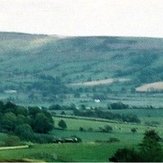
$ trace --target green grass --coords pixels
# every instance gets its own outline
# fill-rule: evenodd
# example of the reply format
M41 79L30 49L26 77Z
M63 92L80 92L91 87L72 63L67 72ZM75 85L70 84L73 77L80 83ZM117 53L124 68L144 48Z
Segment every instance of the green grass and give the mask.
M0 161L20 161L26 159L38 160L51 161L69 161L71 162L76 161L97 162L95 161L102 162L107 162L109 157L111 157L118 148L129 147L136 147L137 149L137 145L142 141L144 131L149 127L144 125L144 123L140 124L123 123L113 122L107 122L79 119L53 117L55 121L55 127L59 120L63 119L67 124L68 128L65 130L59 130L55 129L50 133L57 137L68 137L74 135L78 136L82 139L82 143L76 144L71 143L63 144L34 144L31 148L27 149L23 149L7 150L0 151ZM113 132L109 133L95 132L98 128L107 125L107 124L113 127ZM119 142L109 143L96 143L97 139L98 140L104 141L114 137L119 139ZM153 128L157 131L159 131L159 134L162 135L163 129L161 125ZM86 131L83 132L79 131L79 127L83 127L87 131L90 127L94 130L92 132ZM137 127L137 131L135 134L131 133L131 128ZM155 119L156 121L157 117L149 117ZM0 136L1 137L5 136L2 133ZM152 119L144 119L148 121Z
M145 131L149 129L155 129L161 136L163 133L163 121L161 117L163 110L160 110L160 117L156 116L150 117L146 117L146 116L142 114L141 120L141 124L126 123L113 121L114 122L106 122L98 121L83 119L78 119L55 117L54 118L56 128L58 123L62 118L66 123L67 125L67 130L54 130L50 133L57 137L69 137L75 135L79 137L84 141L82 142L87 142L99 140L109 140L109 138L113 137L117 138L122 142L125 144L132 143L130 144L135 144L140 142L142 138ZM99 127L103 127L106 125L112 126L113 130L111 133L108 133L96 132L99 131ZM156 127L148 126L144 123L147 122L153 122L151 121L155 121L160 123ZM137 131L134 135L131 131L132 128L136 128ZM85 131L79 131L80 127L84 128ZM89 128L93 128L91 132L90 133ZM122 113L121 109L118 113ZM142 112L138 113L141 114L141 113Z
M122 144L123 141L123 144L134 144L139 143L143 136L143 134L141 133L137 133L133 134L130 132L124 132L120 133L116 132L109 133L95 132L88 132L72 131L65 131L55 130L51 133L55 136L58 137L70 137L74 135L79 137L81 138L83 142L89 142L100 141L98 140L102 141L106 141L113 137L119 139Z
M123 123L119 122L107 122L88 120L80 119L64 118L54 117L55 124L56 128L58 123L62 118L66 123L67 125L67 129L65 130L54 130L50 133L57 137L68 137L74 135L78 136L79 137L85 142L100 140L109 140L109 138L113 137L117 138L122 142L125 144L131 143L134 144L140 142L143 136L143 134L147 129L152 128L159 132L159 133L163 133L163 129L162 126L154 127L146 126L143 121L142 124ZM112 127L113 129L114 130L110 133L96 132L99 131L99 127L105 127L103 126L108 125ZM134 135L131 131L132 128L137 128L137 131ZM80 126L81 127L83 127L85 131L79 131ZM90 133L89 128L92 128L92 130Z
M87 129L91 128L95 130L98 130L100 126L101 127L105 127L103 126L111 123L96 121L86 120L69 118L63 118L55 117L53 118L55 122L55 126L58 127L58 123L62 118L66 123L69 131L70 130L79 130L80 127L82 127L86 130L89 130Z
M108 159L116 150L117 149L124 146L124 144L120 143L107 144L89 143L82 143L78 144L51 144L35 145L31 148L27 149L23 149L19 150L20 149L14 150L0 151L0 161L11 160L21 160L26 158L42 160L49 161L55 161L56 155L57 157L57 161L72 161L70 162L77 161L88 161L86 162L93 161L104 162L108 161Z
M61 119L65 121L67 125L67 130L74 130L79 131L79 128L82 127L86 130L89 130L89 128L92 128L94 132L95 131L99 130L99 127L104 127L106 125L110 125L116 133L117 132L121 132L119 133L126 132L130 132L130 129L134 127L137 127L139 132L142 133L148 128L143 124L131 123L120 122L116 121L106 122L105 121L103 122L104 119L98 119L97 117L97 120L81 119L80 118L78 119L63 117L53 117L55 123L55 127L58 127L58 123ZM153 119L157 120L157 117L153 117Z

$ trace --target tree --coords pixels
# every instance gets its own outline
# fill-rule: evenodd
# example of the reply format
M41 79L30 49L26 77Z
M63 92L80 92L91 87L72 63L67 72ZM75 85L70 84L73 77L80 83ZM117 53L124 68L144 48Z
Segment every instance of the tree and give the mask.
M111 126L107 125L105 125L104 128L105 132L112 132L113 128Z
M115 103L111 103L110 105L112 109L128 109L130 107L128 106L130 105L124 104L121 102L117 102Z
M42 112L48 119L50 123L54 124L53 117L52 116L48 111L44 110Z
M30 125L26 124L21 124L23 125L18 125L15 130L16 135L18 135L21 139L28 140L32 140L33 136L34 138L34 133Z
M11 135L9 135L5 138L4 142L5 146L13 146L20 145L20 141L19 137Z
M63 129L66 129L67 127L67 125L65 121L64 120L60 120L58 123L58 126Z
M40 133L47 133L51 130L53 129L53 125L54 125L52 121L51 123L51 119L50 121L47 116L43 113L40 113L36 114L36 116L33 122L32 127L35 132Z
M19 114L26 116L27 116L28 112L29 111L25 108L20 106L17 106L15 110L15 114L17 115L21 115Z
M122 114L122 120L125 122L129 122L138 123L142 122L140 120L137 116L138 115L132 114Z
M4 104L1 100L0 102L0 112L3 113L4 109Z
M66 115L65 111L63 111L62 110L61 115Z
M7 112L9 113L5 113L2 119L2 125L3 129L4 129L10 132L14 131L16 125L16 121L17 119L15 114L11 112Z
M80 126L79 131L85 131L85 130L82 126L81 128Z
M40 113L41 111L39 107L28 107L28 111L30 116L33 118L35 118L36 114Z
M56 104L57 105L51 105L49 108L49 110L62 110L62 107L60 105Z
M83 103L80 107L81 110L86 110L86 107Z
M135 128L131 128L131 131L133 134L137 132L137 129Z
M109 133L112 132L113 128L111 126L107 125L105 125L104 128L100 127L99 128L101 132L105 132Z
M143 141L145 140L149 140L153 142L159 142L161 139L157 132L154 130L149 130L145 132L144 136Z
M14 113L17 106L13 103L9 101L10 102L7 102L4 106L4 111L5 113L9 112L13 112Z
M159 144L160 138L160 137L155 130L149 130L144 133L144 137L140 145L139 151L135 151L134 149L124 148L122 149L118 149L114 155L110 158L109 159L110 161L117 162L159 162L163 161L161 145Z
M156 162L162 161L162 152L161 145L159 143L160 139L161 139L157 132L154 130L149 130L145 132L144 137L142 141L142 143L140 143L140 153L142 156L142 161L149 162L153 161Z
M28 118L21 114L20 114L16 116L18 117L17 118L16 125L21 125L27 123L28 123Z
M123 149L118 149L114 155L110 158L109 157L109 161L114 162L140 162L140 160L141 160L138 152L133 149L125 148L121 148Z

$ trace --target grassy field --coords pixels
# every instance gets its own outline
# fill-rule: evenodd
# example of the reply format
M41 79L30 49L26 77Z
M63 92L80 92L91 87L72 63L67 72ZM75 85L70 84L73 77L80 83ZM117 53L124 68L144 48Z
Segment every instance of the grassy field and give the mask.
M85 161L89 162L90 161L107 162L109 157L111 157L115 151L119 148L126 147L137 147L137 144L142 140L144 132L148 127L143 124L135 125L137 124L123 123L103 122L99 121L87 120L80 119L64 118L54 117L55 123L55 128L60 119L62 119L66 122L67 126L67 130L58 130L56 129L51 132L54 136L59 137L68 137L74 135L79 136L83 141L77 144L70 143L64 144L35 144L26 149L4 150L0 151L0 161L19 161L26 160L31 161L36 161L40 160L45 161ZM110 133L94 132L100 127L106 126L104 125L109 125L113 127L113 131ZM95 141L99 140L101 141L108 140L113 137L118 139L121 141L117 142L108 143L102 142L98 143ZM133 134L130 129L134 127L137 127L137 132ZM162 132L161 126L153 128L157 130L157 131ZM86 131L79 131L79 127L83 127ZM87 131L91 127L94 131Z
M32 159L48 161L71 161L69 162L78 161L87 161L87 162L91 161L104 162L108 161L108 159L116 150L117 149L124 146L124 144L122 143L105 144L97 143L81 143L77 144L51 144L35 145L32 147L28 149L20 149L0 151L0 161L4 161L11 160L9 161L28 159Z
M86 142L102 141L106 141L110 139L111 138L116 138L121 141L120 142L124 144L124 145L135 144L139 143L143 136L144 135L140 133L134 134L125 132L123 133L114 133L116 132L110 133L93 132L88 132L72 131L55 131L54 130L53 135L60 137L69 137L74 135L79 137L84 141L82 142L88 143Z
M145 126L141 125L134 124L130 123L127 123L127 124L123 122L122 123L117 121L105 122L102 121L103 119L100 121L100 118L99 121L97 117L97 121L93 120L77 119L61 117L54 117L55 125L57 127L58 122L62 119L66 122L67 126L67 130L74 130L79 131L80 126L81 127L85 129L85 130L89 130L91 127L93 131L98 131L99 127L104 127L106 125L112 126L113 130L116 132L130 132L130 128L136 127L138 126L140 130L140 132L143 132Z
M153 127L147 126L143 123L139 124L125 123L118 123L117 121L105 122L100 120L100 119L96 121L92 120L84 119L78 119L62 117L53 117L55 122L55 127L57 127L58 122L62 119L67 123L67 129L65 130L54 129L51 134L57 137L69 137L75 135L81 138L83 142L75 144L74 143L56 144L33 144L28 148L24 149L20 149L0 150L0 161L59 161L71 161L69 162L78 161L84 161L88 162L90 161L107 162L109 157L111 157L118 148L129 147L136 147L141 141L143 137L143 134L147 129L152 128L159 132L161 136L163 132L162 124L158 125L157 127ZM98 128L103 127L107 124L113 128L113 131L109 133L97 132ZM145 121L149 121L153 120L157 120L158 117L161 121L161 110L159 116L150 117L146 117ZM104 142L111 138L116 138L120 141L116 142L112 142L108 143ZM137 128L137 132L132 134L131 128ZM79 127L83 127L86 131L79 131ZM7 135L1 134L0 135L1 139ZM93 131L88 131L91 127ZM143 121L143 113L141 118ZM145 113L144 116L145 118Z
M130 144L134 144L139 143L143 136L143 134L146 130L150 129L154 129L160 133L161 135L163 132L163 125L160 124L156 127L148 126L143 122L151 122L151 118L152 117L147 118L140 124L126 123L116 122L107 122L88 120L78 119L64 118L54 117L55 125L55 127L59 127L57 125L58 123L61 119L65 121L67 125L67 129L65 130L55 130L51 133L54 134L56 136L62 137L66 137L70 136L75 135L81 138L85 142L87 142L99 140L108 140L113 137L118 139L125 144L132 143ZM103 126L108 125L112 127L113 129L114 130L110 133L96 132L99 131L99 127L105 127ZM137 132L133 134L131 131L132 128L136 128L137 130ZM79 131L79 128L81 127L86 131ZM153 117L152 120L155 121L157 120L157 117ZM144 119L142 118L141 118L142 120ZM90 130L91 127L91 132Z

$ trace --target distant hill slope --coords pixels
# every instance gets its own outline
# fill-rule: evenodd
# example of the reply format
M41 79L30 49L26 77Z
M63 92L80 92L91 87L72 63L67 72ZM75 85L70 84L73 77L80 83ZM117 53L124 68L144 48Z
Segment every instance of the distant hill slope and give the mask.
M35 90L41 82L47 81L47 85L51 76L51 82L53 79L58 84L56 81L57 79L61 85L63 84L83 82L94 80L101 80L111 78L123 78L130 79L129 85L135 88L145 83L157 82L163 80L163 39L153 38L120 37L62 37L43 35L35 35L19 33L10 33L0 32L0 74L1 78L0 83L0 88L1 92L11 89L30 94L29 90ZM54 81L50 84L53 85Z

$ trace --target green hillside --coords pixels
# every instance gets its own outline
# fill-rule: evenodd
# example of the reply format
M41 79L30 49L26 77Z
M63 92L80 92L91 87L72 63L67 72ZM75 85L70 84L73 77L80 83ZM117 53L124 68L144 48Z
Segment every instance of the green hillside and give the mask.
M147 83L157 82L163 80L163 39L153 38L115 37L63 37L44 35L37 35L18 33L10 33L0 32L0 74L1 78L0 83L0 99L9 99L19 103L41 104L60 103L93 104L95 99L99 99L104 102L99 105L104 105L109 102L114 101L122 101L127 103L136 104L138 103L143 105L150 104L163 105L161 102L162 94L160 92L155 95L154 101L151 101L151 94L147 96L143 94L135 92L135 88ZM108 83L91 86L85 86L79 83L90 81L104 80L107 79L113 79L113 83ZM125 79L127 81L120 82L121 79ZM142 95L145 100L142 100ZM75 82L77 85L73 85Z

